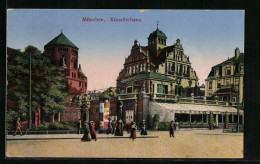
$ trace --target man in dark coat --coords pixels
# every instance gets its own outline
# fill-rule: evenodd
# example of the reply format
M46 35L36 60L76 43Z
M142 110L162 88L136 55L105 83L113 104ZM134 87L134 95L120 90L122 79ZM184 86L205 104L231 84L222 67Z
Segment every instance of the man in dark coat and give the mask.
M111 118L107 119L109 120L108 125L108 129L106 131L107 136L109 133L113 134L113 129L112 125Z
M14 137L19 130L21 137L23 134L21 130L21 126L20 119L18 116L16 123L16 130L14 134L13 135Z
M90 129L89 125L87 121L85 121L84 130L84 134L81 140L82 141L91 141Z
M116 124L116 119L114 118L112 122L112 130L113 128L112 134L116 133L115 132Z
M115 136L123 136L123 124L121 119L117 122L116 129Z
M174 123L175 122L171 121L170 126L170 138L171 136L174 137Z
M143 120L141 127L141 135L147 135L147 129L145 124L145 120Z

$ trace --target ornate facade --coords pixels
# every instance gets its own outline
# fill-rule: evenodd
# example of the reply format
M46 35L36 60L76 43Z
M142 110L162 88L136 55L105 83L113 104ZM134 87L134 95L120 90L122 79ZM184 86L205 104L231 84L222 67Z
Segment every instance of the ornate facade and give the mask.
M180 44L180 39L177 39L175 44L168 46L166 44L166 40L167 38L165 34L157 28L156 30L149 35L148 40L148 46L141 46L136 39L133 44L130 55L125 59L124 67L119 74L117 81L117 87L124 93L141 92L139 91L145 90L146 93L161 94L159 93L176 95L177 91L179 87L184 88L188 88L195 87L198 82L198 78L195 71L191 66L191 63L188 56L184 54L184 50L181 43ZM181 96L181 90L178 91L179 96Z

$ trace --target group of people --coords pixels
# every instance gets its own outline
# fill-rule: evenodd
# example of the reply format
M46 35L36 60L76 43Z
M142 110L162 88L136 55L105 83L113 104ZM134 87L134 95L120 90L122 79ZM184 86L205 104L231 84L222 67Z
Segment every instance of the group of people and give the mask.
M84 134L81 140L84 141L91 141L92 139L96 141L97 141L97 137L95 129L95 125L94 121L92 121L89 123L86 121L85 120L84 127Z
M108 128L106 132L107 136L109 134L114 134L116 136L123 136L123 123L121 119L117 121L116 120L115 118L112 122L110 117L109 119L107 119L109 120L108 124Z

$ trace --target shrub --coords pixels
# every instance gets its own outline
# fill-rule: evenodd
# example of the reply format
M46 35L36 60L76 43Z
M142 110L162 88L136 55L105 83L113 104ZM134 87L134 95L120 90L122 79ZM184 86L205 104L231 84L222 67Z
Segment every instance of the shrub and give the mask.
M146 125L147 129L151 130L152 128L153 130L153 120L150 114L148 114L146 118Z
M214 117L212 111L210 114L210 119L209 124L210 126L214 126Z
M42 124L38 126L37 130L48 130L50 123L48 122L43 122Z
M7 130L15 130L16 126L16 120L19 116L19 114L17 112L13 111L8 111L6 117L6 123L7 125L6 126Z
M168 122L159 122L158 126L158 130L169 130L170 128L170 123Z

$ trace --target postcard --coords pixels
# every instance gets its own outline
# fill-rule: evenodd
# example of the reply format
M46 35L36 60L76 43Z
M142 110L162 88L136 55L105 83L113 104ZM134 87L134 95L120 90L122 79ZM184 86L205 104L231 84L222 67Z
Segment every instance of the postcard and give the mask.
M160 10L130 9L126 10L104 9L8 9L7 14L7 97L6 120L6 157L60 158L201 158L240 159L244 157L244 57L244 10Z

